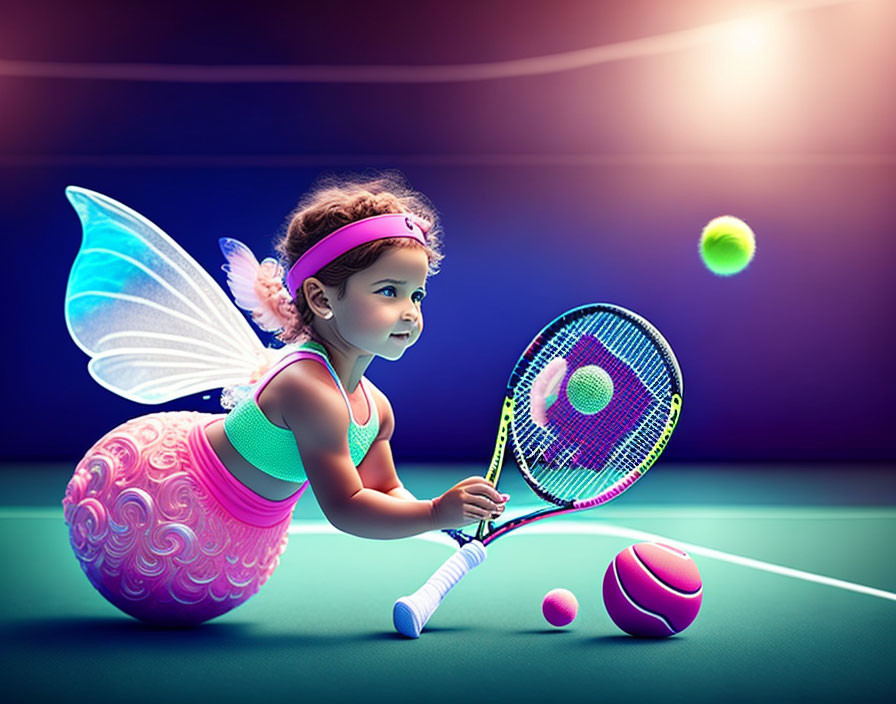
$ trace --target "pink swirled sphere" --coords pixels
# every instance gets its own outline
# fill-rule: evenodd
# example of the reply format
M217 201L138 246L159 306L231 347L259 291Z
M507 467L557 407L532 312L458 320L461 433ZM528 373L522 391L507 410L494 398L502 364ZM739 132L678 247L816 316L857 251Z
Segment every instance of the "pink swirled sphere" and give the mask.
M142 416L120 425L100 439L80 461L68 485L63 502L65 520L70 529L70 543L88 579L99 592L121 610L141 620L160 625L188 625L200 623L231 610L255 594L273 572L286 545L290 515L267 527L246 524L227 511L204 485L206 475L196 464L202 460L192 451L188 438L191 428L214 417L196 412L171 412Z

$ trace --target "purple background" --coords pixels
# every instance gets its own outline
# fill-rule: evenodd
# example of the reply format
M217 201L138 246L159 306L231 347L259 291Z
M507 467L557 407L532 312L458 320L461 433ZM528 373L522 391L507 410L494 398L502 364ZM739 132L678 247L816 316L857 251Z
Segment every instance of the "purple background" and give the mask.
M262 4L249 9L218 3L166 9L166 5L5 3L0 28L0 219L4 228L3 296L7 303L4 386L10 394L2 430L2 460L74 460L112 426L148 410L104 391L86 374L86 359L67 335L61 310L67 275L80 241L80 226L62 191L69 183L101 191L143 213L173 236L223 283L217 237L236 236L262 257L298 198L321 172L396 167L439 208L446 235L444 269L430 284L424 335L399 363L375 360L368 374L390 397L398 419L393 448L398 461L488 461L505 383L514 361L540 327L567 308L598 300L621 304L652 320L676 350L685 379L683 416L665 457L681 461L756 461L893 460L894 250L896 139L894 100L896 2L846 2L779 15L763 26L759 45L722 37L710 43L571 69L480 80L387 82L178 82L46 77L50 68L9 62L240 66L457 66L542 57L700 27L749 14L766 2L631 2L359 3ZM758 256L743 274L724 280L705 271L696 253L702 225L721 213L743 217L757 233ZM214 410L214 401L192 396L164 407Z

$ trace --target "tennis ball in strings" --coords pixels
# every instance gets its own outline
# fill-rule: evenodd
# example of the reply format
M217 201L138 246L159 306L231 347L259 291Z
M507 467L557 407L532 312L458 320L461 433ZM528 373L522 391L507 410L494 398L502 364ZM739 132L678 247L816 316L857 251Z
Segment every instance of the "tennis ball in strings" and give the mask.
M545 619L552 625L558 627L563 627L569 624L576 618L578 610L578 603L572 592L566 589L560 588L556 588L548 592L544 598L542 604L542 611Z
M715 274L722 276L731 276L744 270L753 258L756 249L754 233L746 223L735 217L725 215L712 220L703 228L699 246L701 258L708 269Z
M611 619L621 629L632 636L662 638L681 632L693 622L699 612L702 601L702 581L696 565L687 553L667 545L651 542L645 542L628 547L617 555L606 571L603 582L603 599Z
M613 395L613 381L604 369L595 365L586 365L575 370L567 381L566 393L571 405L579 412L588 415L596 414L608 405Z

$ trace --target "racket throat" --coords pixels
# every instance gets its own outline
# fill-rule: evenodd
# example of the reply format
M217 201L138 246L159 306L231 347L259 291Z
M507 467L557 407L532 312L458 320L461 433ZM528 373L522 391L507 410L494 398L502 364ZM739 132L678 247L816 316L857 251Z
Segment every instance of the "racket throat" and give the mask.
M482 542L484 541L486 535L490 534L494 528L494 521L481 521L479 525L476 533L475 540Z
M500 476L503 463L510 425L513 419L514 400L512 396L505 398L502 410L498 434L494 450L486 477L486 479L496 485Z
M510 426L512 422L514 413L514 402L513 395L509 394L505 399L502 409L498 433L494 450L486 477L496 488L503 465ZM487 532L491 530L494 524L492 521L481 521L476 532L476 539L482 541Z

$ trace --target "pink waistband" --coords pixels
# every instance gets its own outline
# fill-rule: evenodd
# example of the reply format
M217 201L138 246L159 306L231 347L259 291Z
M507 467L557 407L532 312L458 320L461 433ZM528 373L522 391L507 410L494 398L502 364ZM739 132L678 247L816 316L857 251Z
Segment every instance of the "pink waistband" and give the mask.
M201 421L193 425L188 435L188 445L196 460L195 467L202 483L227 511L244 523L260 527L269 527L278 524L291 514L296 503L307 487L307 481L293 494L285 499L277 501L267 499L257 494L236 479L221 462L208 441L204 428L211 423L218 421L222 417L217 417L209 421Z

